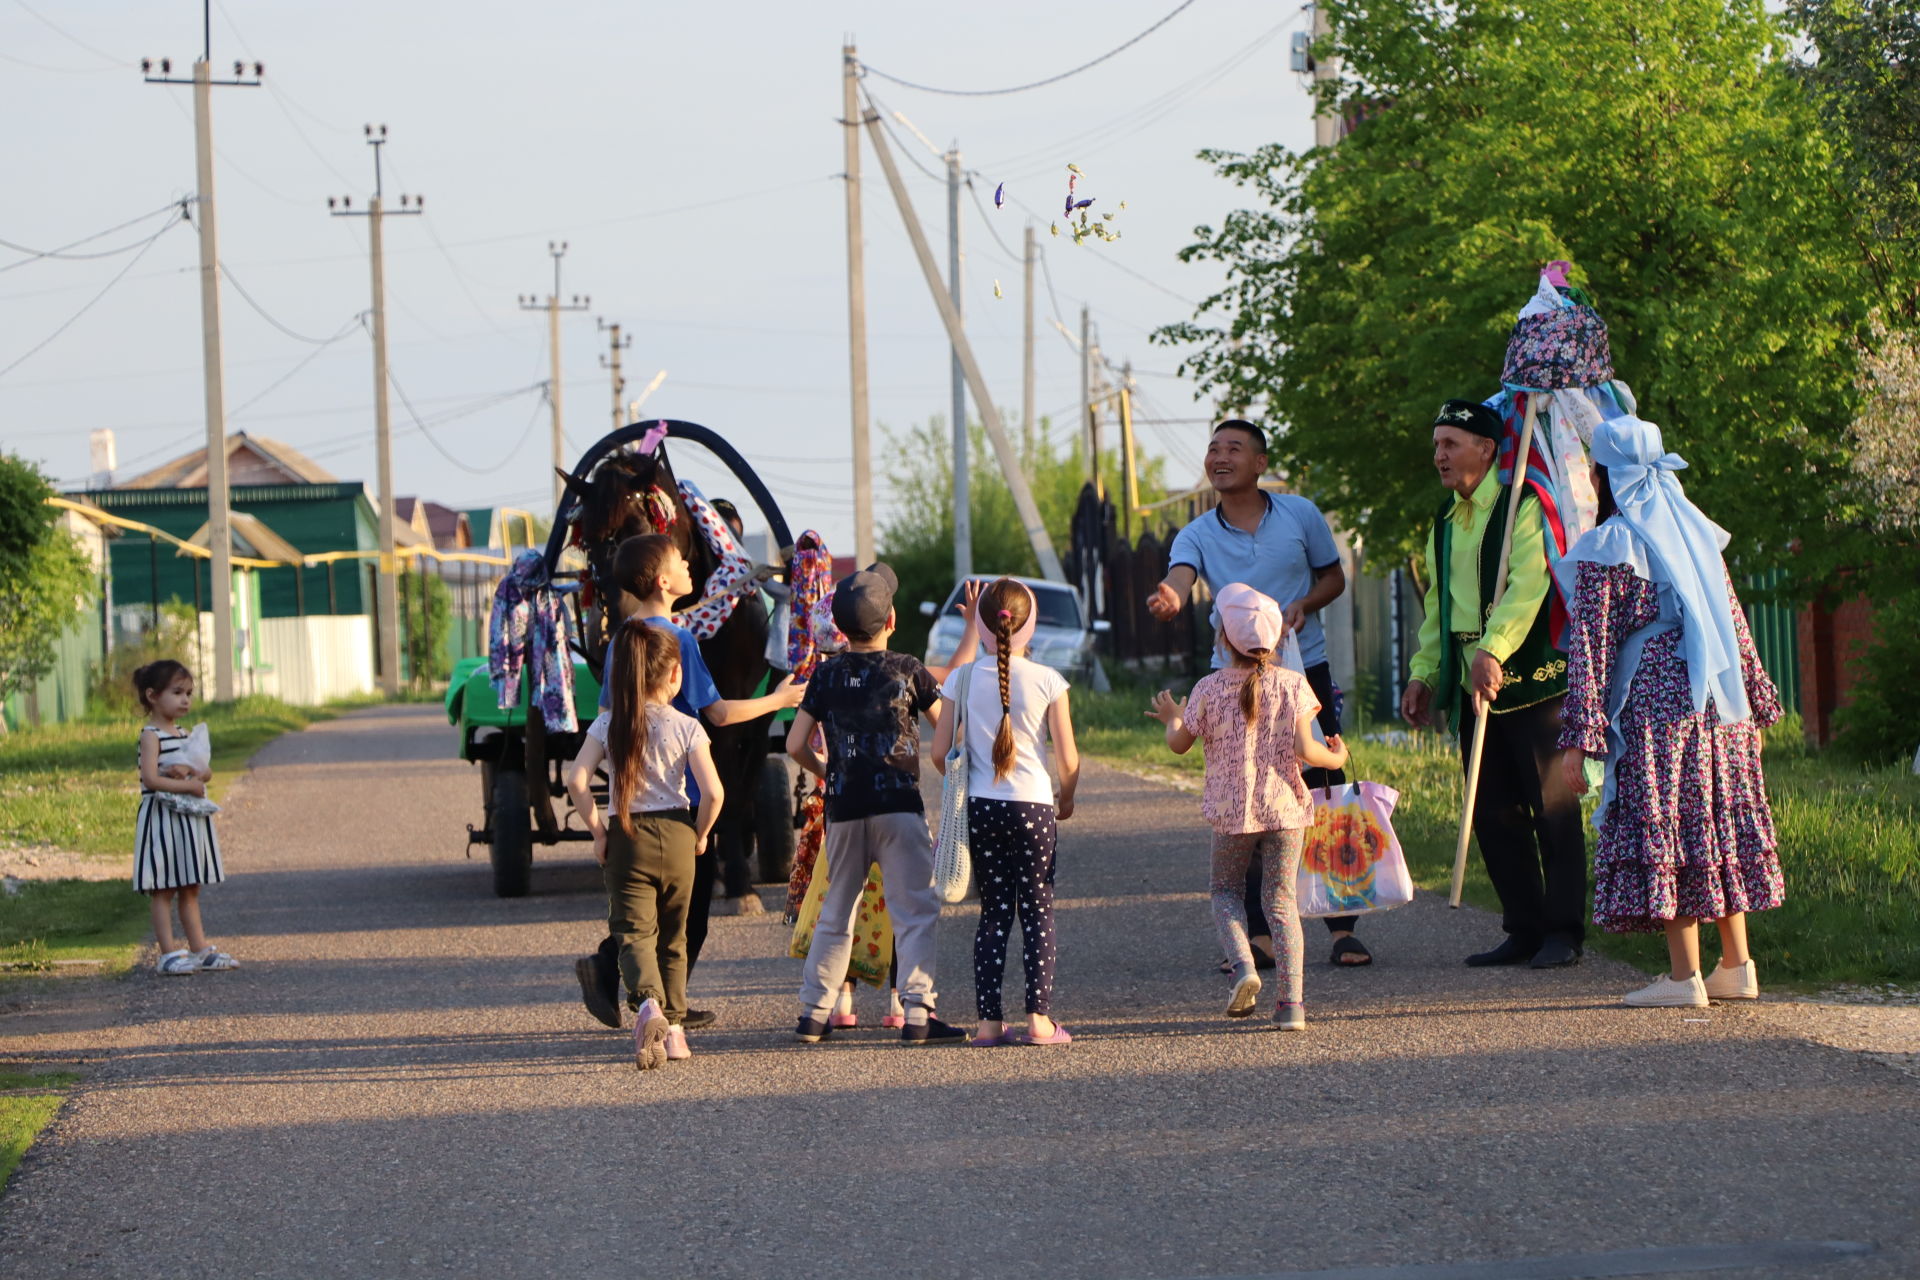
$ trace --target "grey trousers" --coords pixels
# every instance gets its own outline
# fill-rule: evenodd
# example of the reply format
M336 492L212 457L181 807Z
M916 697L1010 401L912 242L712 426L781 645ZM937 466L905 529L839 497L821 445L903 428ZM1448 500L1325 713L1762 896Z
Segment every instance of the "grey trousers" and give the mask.
M827 823L822 858L828 883L804 968L799 1004L810 1015L824 1022L846 976L852 945L852 932L868 870L876 864L880 867L887 910L891 921L903 1005L934 1011L937 995L934 986L936 931L941 904L932 884L933 856L928 823L921 813L895 813Z

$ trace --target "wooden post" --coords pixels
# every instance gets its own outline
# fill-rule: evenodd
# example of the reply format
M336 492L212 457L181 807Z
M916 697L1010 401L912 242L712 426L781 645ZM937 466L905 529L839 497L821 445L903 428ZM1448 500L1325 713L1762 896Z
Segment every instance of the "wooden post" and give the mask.
M1490 705L1477 712L1467 774L1465 799L1457 836L1449 906L1457 909L1461 904L1468 850L1483 754L1487 720L1491 713ZM1508 585L1508 570L1519 506L1523 496L1539 393L1529 390L1520 443L1516 455L1505 530L1497 570L1492 610L1497 611ZM1443 611L1442 626L1446 625L1451 601L1441 600L1437 606ZM1473 696L1470 679L1461 692L1471 700ZM1498 448L1492 465L1498 469Z

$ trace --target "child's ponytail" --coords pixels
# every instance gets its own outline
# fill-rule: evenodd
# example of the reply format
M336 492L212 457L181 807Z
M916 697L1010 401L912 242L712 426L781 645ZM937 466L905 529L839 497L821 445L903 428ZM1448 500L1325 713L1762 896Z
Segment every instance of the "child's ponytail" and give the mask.
M1014 636L1024 629L1033 611L1033 600L1028 588L1016 581L1002 577L990 584L981 594L976 606L981 617L990 619L989 628L994 638L1002 719L993 741L992 758L996 780L1010 775L1016 760L1016 743L1010 715L1010 668L1013 658Z
M1261 687L1268 671L1272 653L1270 649L1257 649L1245 655L1253 664L1240 693L1239 703L1247 725L1252 726L1257 723L1261 699Z

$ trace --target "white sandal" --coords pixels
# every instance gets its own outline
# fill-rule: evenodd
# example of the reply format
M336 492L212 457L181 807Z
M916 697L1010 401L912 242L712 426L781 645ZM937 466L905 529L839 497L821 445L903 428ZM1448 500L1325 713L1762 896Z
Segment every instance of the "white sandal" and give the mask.
M239 968L238 961L210 944L201 951L193 954L196 968L203 971L228 970Z
M200 967L198 959L193 952L183 949L162 954L155 963L155 972L162 975L175 976L192 974Z

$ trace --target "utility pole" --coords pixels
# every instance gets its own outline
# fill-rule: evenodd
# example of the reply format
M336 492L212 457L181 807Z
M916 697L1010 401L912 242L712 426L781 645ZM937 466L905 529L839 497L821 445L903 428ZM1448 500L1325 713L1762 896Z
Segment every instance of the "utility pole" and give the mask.
M965 373L955 345L951 357L952 487L954 538L954 571L957 582L972 573L969 456L969 435L967 426ZM957 318L964 324L961 188L963 180L960 152L956 146L946 152L949 237L948 289Z
M253 62L251 79L246 77L246 64L234 62L232 80L213 80L210 59L210 3L203 3L203 51L188 80L171 77L171 58L160 58L155 76L153 59L142 59L141 68L147 84L192 84L195 122L196 190L203 345L203 372L206 427L206 480L214 637L214 700L225 702L235 698L232 557L225 431L224 382L220 319L219 276L210 90L212 86L259 87L264 66Z
M1034 225L1029 221L1025 228L1023 267L1024 279L1023 368L1023 441L1025 456L1031 456L1034 445L1036 404L1035 397L1036 380L1035 367L1035 281L1036 237Z
M1083 424L1088 454L1089 480L1094 486L1098 497L1101 488L1100 467L1100 448L1094 382L1094 349L1089 308L1083 304L1081 316L1080 341Z
M631 335L622 338L621 327L618 323L609 324L602 318L597 318L597 325L601 330L609 333L609 353L601 358L602 367L611 370L613 430L618 431L626 424L625 405L623 395L626 383L622 373L621 360L622 352L631 345Z
M1041 517L1019 457L1015 453L968 340L952 298L941 279L938 266L886 140L877 112L867 111L862 118L933 300L959 357L1026 534L1039 562L1041 576L1051 581L1066 582L1062 565Z
M1122 385L1119 391L1119 408L1123 455L1124 494L1123 531L1129 545L1132 545L1132 526L1138 506L1138 488L1135 445L1132 415L1132 393L1134 381L1130 358L1122 369Z
M543 304L536 295L521 295L519 302L521 310L542 310L547 311L549 323L550 365L549 399L551 411L551 452L554 474L552 482L554 516L557 521L565 489L562 477L569 469L566 464L563 425L562 389L563 375L560 336L560 313L590 310L591 298L576 294L566 304L561 301L561 261L568 249L568 242L550 242L549 251L552 258L554 275L553 289Z
M874 527L869 411L860 170L860 113L857 100L859 69L855 46L850 41L843 46L842 86L843 96L842 114L846 213L851 425L853 466L856 564L871 564L876 554Z
M1343 131L1340 118L1316 105L1315 124L1315 147L1329 147L1337 143ZM1337 77L1337 62L1331 58L1312 57L1309 63L1316 88L1324 82ZM1324 3L1313 3L1312 38L1316 46L1332 32Z
M384 209L381 151L387 140L387 125L364 125L365 142L373 148L376 189L365 211L351 209L351 196L327 200L331 216L368 218L371 265L377 468L380 555L376 583L377 645L381 690L391 697L400 691L398 608L396 585L396 502L392 467L384 293L383 218L397 214L416 216L422 212L422 199L402 194L400 210Z

